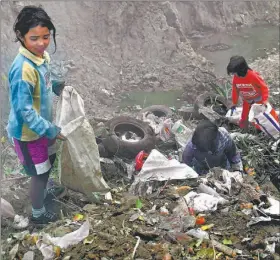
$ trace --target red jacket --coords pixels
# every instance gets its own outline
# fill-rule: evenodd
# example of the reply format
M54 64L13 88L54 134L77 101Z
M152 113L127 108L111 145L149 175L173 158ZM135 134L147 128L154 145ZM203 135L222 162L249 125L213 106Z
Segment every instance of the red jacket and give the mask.
M232 101L233 105L237 105L239 96L241 96L243 100L248 102L249 103L257 102L260 103L266 102L268 98L269 92L269 90L266 84L263 79L262 79L258 73L252 70L248 70L246 76L244 77L239 77L235 75L234 74L232 85Z

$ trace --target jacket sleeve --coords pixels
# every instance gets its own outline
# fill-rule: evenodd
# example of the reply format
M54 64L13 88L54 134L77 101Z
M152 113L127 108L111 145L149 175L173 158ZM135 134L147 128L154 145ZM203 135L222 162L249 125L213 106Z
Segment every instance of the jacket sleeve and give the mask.
M186 146L183 152L182 159L183 163L184 163L191 167L193 166L193 160L194 156L193 145L191 141L186 145Z
M233 79L232 84L232 103L233 105L237 105L239 97L239 94L234 81Z
M225 148L225 154L230 164L232 169L235 170L243 171L243 166L240 154L238 151L236 146L233 140L228 133L227 140L227 144Z
M254 82L257 86L258 87L260 88L262 97L262 101L265 102L268 100L269 93L269 89L267 85L260 75L257 73L255 73L254 76L255 76L254 78Z
M13 96L12 104L16 114L18 114L23 120L26 125L35 133L40 136L45 136L50 139L54 139L60 131L61 129L50 122L46 120L37 113L33 108L33 93L34 87L28 82L24 80L19 80L11 84L12 98Z

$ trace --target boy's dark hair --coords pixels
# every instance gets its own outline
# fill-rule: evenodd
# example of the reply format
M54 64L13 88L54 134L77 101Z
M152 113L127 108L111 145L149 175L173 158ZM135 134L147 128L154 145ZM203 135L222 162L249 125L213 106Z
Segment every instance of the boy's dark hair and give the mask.
M237 73L238 76L243 77L246 75L248 70L252 70L251 69L248 65L244 57L242 56L232 56L230 59L230 61L227 67L227 71L228 75L232 73Z
M47 27L49 30L53 32L53 38L55 46L55 53L56 49L56 38L55 40L56 33L56 29L51 20L51 19L42 7L39 6L39 7L31 5L30 6L26 6L22 9L18 15L14 24L13 29L16 35L16 41L20 41L23 46L24 46L24 44L20 38L18 34L19 31L21 37L25 37L24 36L30 29L35 27L39 25L43 27Z
M197 146L197 147L200 151L205 152L212 151L213 153L216 149L216 143L218 132L218 126L213 123L209 120L202 120L197 126L194 132L192 139L192 143Z

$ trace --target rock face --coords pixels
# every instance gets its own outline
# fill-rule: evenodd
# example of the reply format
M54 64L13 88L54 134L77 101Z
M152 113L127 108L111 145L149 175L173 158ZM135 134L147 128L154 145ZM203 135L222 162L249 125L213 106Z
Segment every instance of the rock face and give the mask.
M194 77L202 80L213 77L210 64L205 58L195 53L190 44L188 38L207 30L222 30L227 27L253 24L259 21L275 23L279 16L279 2L250 2L167 2L74 2L57 2L41 2L44 8L52 18L57 29L57 52L52 55L53 63L52 67L55 74L67 78L67 82L77 88L85 100L87 112L92 115L100 113L99 105L102 106L102 114L113 105L115 94L125 91L133 90L147 90L152 91L156 89L189 88L189 95L190 99L194 98L199 91L207 90L199 88L193 79ZM14 2L1 2L2 16L1 48L3 69L5 74L16 54L19 45L12 42L14 38L12 26L16 16L24 5L32 4L32 2ZM53 47L48 51L52 54Z

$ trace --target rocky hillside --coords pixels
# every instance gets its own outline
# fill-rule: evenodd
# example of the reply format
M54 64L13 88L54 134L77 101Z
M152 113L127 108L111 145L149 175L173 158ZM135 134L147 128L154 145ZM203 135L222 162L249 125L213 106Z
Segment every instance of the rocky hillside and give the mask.
M42 2L43 6L52 18L57 29L58 51L52 55L53 61L53 70L56 74L67 78L68 83L76 87L83 96L89 113L94 114L100 105L109 111L113 104L115 95L121 92L133 89L138 90L148 90L178 88L189 86L191 100L195 97L198 91L204 90L196 88L192 77L201 78L213 77L205 71L211 71L211 67L205 58L195 53L190 44L188 38L210 30L221 30L242 25L249 25L261 22L277 23L279 16L279 2L208 2L89 2L74 2ZM17 51L18 43L13 43L14 35L11 28L17 14L22 7L33 2L14 2L2 2L1 7L3 12L1 41L2 51L2 65L6 73Z

